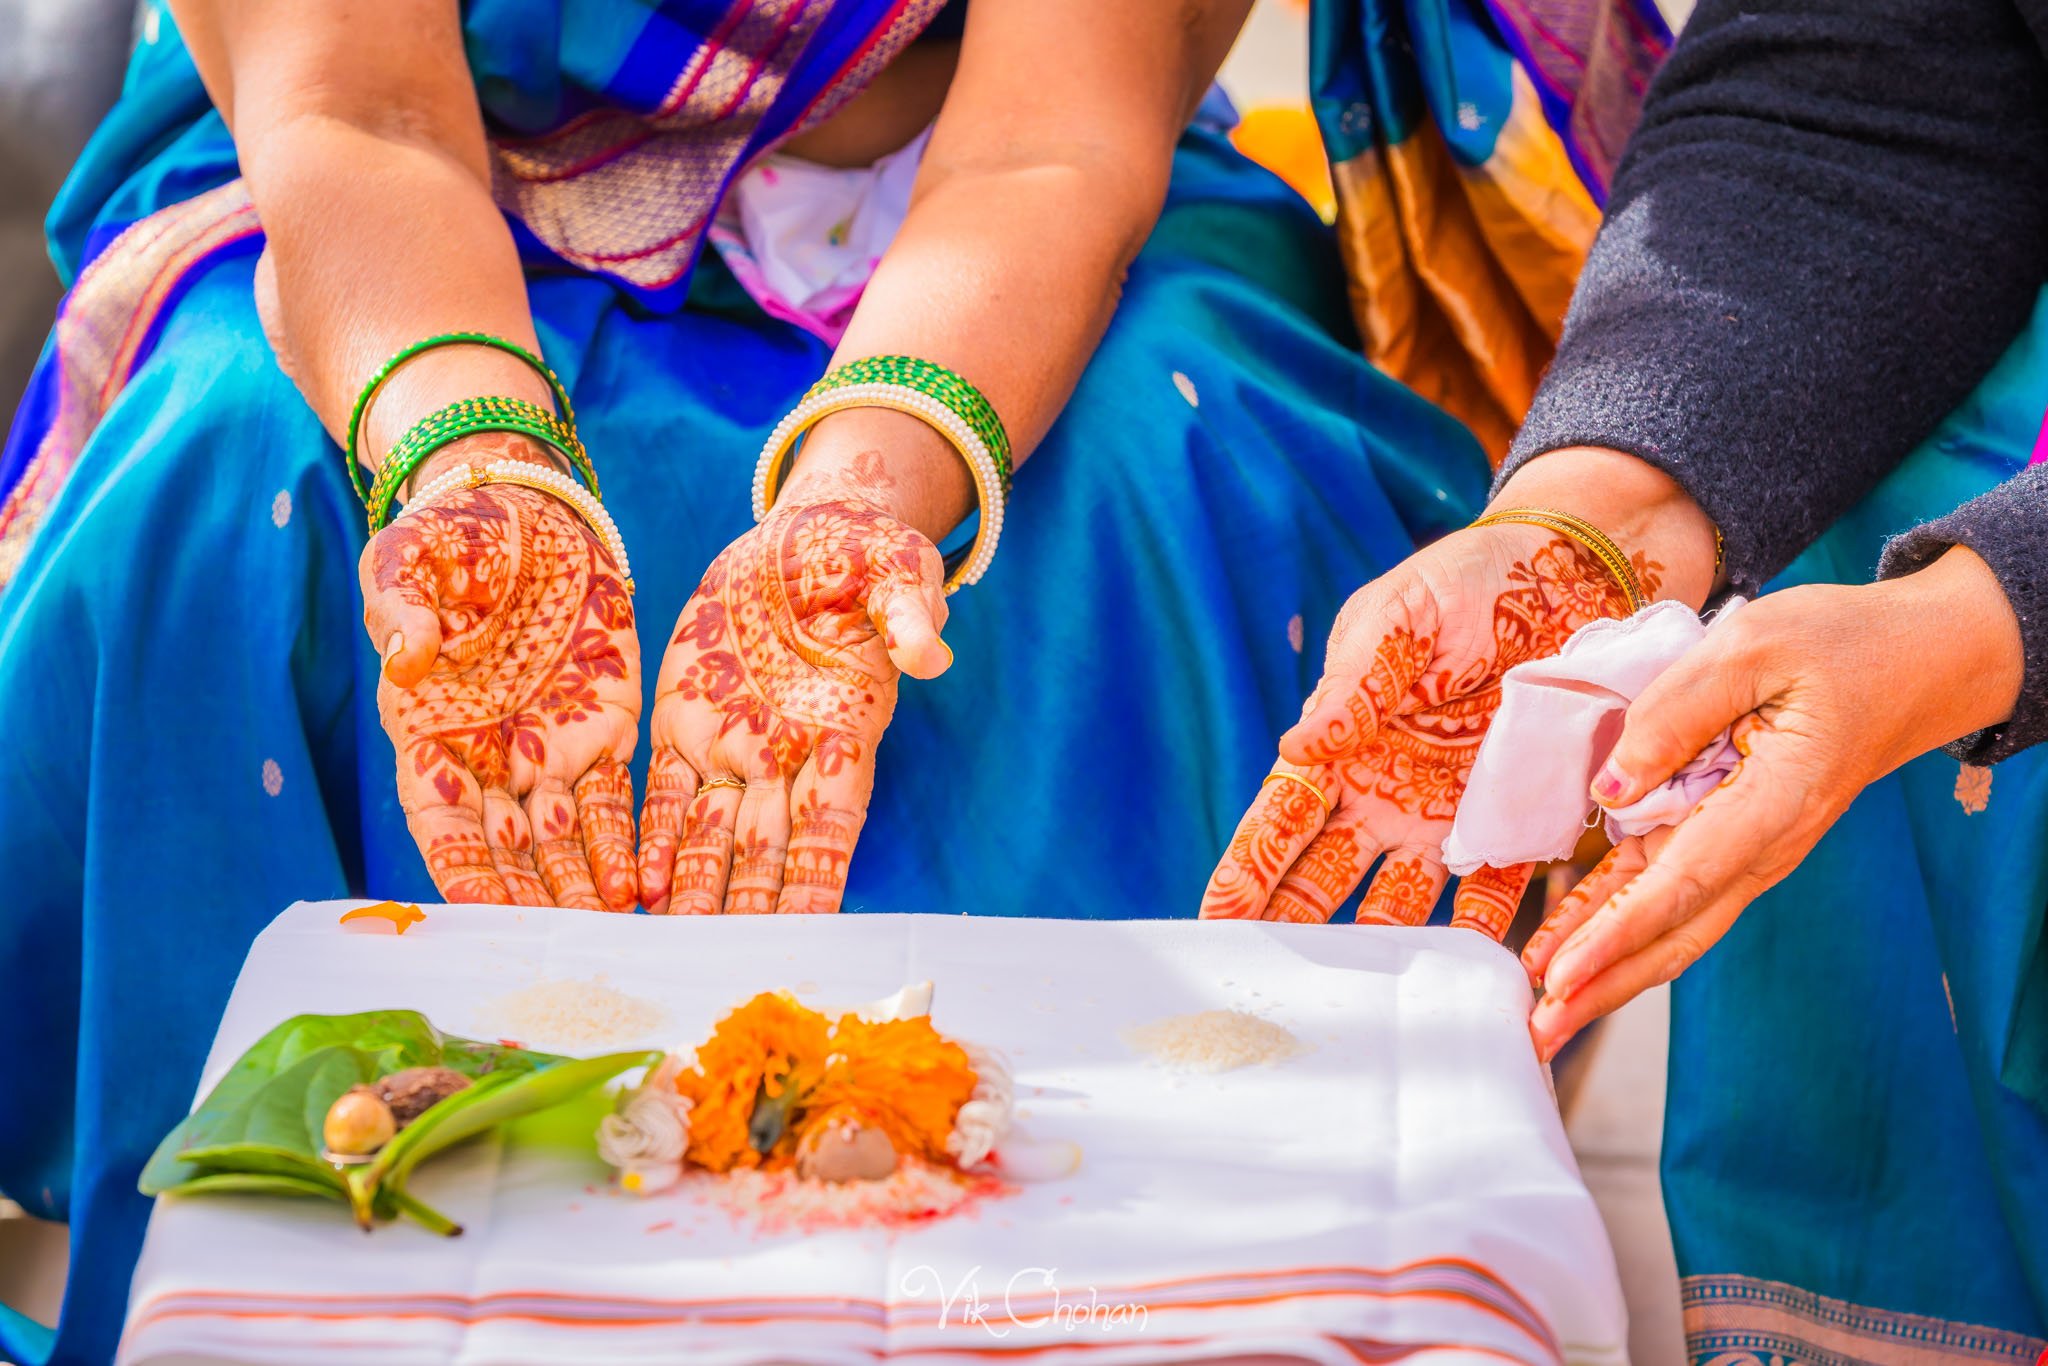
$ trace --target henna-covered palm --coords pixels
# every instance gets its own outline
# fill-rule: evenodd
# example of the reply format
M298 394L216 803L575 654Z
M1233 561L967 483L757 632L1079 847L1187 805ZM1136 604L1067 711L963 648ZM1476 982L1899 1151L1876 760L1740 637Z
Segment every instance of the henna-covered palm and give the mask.
M452 901L631 910L636 898L629 763L641 709L638 646L630 595L616 568L590 529L560 500L526 487L498 484L454 492L408 514L372 538L360 561L366 625L385 660L378 695L380 717L397 750L398 793L411 831L442 894Z
M695 913L836 912L872 791L876 749L895 707L899 671L927 679L943 671L951 659L938 634L946 619L942 562L931 542L867 498L850 496L778 507L717 557L681 614L658 679L640 857L641 900L652 912Z
M1555 654L1572 632L1592 619L1626 615L1626 599L1598 561L1574 541L1540 528L1508 524L1459 532L1422 551L1351 597L1332 630L1324 677L1304 708L1302 720L1281 738L1279 770L1304 776L1332 801L1329 811L1300 782L1268 782L1246 814L1206 888L1202 916L1327 922L1381 854L1386 855L1358 911L1361 923L1419 924L1427 918L1447 879L1441 849L1484 733L1499 705L1501 676L1520 662ZM1454 922L1499 938L1507 931L1533 868L1526 865L1481 869L1463 879L1454 901ZM1659 567L1639 558L1634 565L1647 590L1655 591Z

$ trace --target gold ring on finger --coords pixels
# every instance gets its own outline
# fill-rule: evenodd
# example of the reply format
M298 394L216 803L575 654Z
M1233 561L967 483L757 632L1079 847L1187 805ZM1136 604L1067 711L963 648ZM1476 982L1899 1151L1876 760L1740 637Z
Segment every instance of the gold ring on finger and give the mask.
M1261 787L1283 780L1299 784L1312 792L1326 813L1333 810L1333 803L1314 782L1302 775L1286 771L1274 771L1263 780Z
M744 779L726 776L703 779L700 785L700 790L716 788L726 788L745 789L748 785Z

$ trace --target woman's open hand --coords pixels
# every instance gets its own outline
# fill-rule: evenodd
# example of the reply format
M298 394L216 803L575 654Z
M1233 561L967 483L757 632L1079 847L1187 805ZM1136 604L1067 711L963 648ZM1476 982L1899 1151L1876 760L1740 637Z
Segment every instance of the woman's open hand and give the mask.
M2018 625L1993 573L1975 554L1958 548L1921 572L1875 585L1794 587L1762 597L1712 632L1638 696L1592 794L1602 805L1625 806L1658 785L1731 726L1743 761L1677 825L1623 841L1558 906L1525 949L1524 964L1546 990L1530 1021L1534 1041L1546 1060L1578 1030L1648 988L1675 978L1721 938L1751 901L1791 872L1867 785L1928 749L2006 718L2018 694L2023 666Z
M695 913L836 912L872 790L876 749L894 711L899 672L930 679L949 667L951 654L938 635L947 618L941 558L929 540L865 496L786 500L717 557L683 611L661 668L651 729L652 757L641 825L640 900L652 912Z
M1383 852L1387 856L1359 909L1360 922L1418 924L1427 918L1448 877L1440 852L1483 734L1500 702L1500 677L1517 663L1554 654L1575 629L1596 618L1626 615L1628 601L1600 563L1577 542L1538 526L1503 524L1458 532L1425 549L1351 597L1333 628L1324 675L1297 724L1280 739L1277 771L1307 780L1268 781L1245 816L1209 884L1202 916L1326 922ZM1481 868L1463 880L1455 901L1455 921L1497 938L1506 932L1533 868ZM1654 592L1658 567L1638 559L1636 572Z
M630 910L636 898L629 762L641 708L638 645L627 587L594 534L563 501L526 487L498 484L454 492L407 514L371 538L360 564L367 627L383 658L378 711L397 751L398 793L411 830L439 891L451 901Z

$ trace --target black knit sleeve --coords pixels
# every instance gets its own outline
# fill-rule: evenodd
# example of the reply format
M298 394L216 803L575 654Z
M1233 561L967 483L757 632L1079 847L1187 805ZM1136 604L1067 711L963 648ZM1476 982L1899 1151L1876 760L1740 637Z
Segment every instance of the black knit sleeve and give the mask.
M1955 758L1986 765L2048 739L2048 466L2036 465L1944 517L1896 537L1885 546L1880 568L1881 577L1892 578L1922 568L1955 544L1968 547L1985 560L1999 580L2019 621L2025 661L2024 683L2016 709L2007 722L1965 737L1946 748Z
M1895 466L1978 381L2025 324L2048 269L2048 61L2010 0L1703 0L1651 90L1572 304L1559 351L1501 475L1543 452L1582 444L1622 449L1668 471L1723 529L1732 588L1753 593Z

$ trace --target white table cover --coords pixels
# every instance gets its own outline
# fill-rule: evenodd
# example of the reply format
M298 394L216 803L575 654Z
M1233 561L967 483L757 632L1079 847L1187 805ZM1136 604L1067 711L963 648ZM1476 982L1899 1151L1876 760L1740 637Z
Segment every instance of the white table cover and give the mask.
M300 904L284 912L252 946L208 1060L201 1095L255 1039L293 1013L411 1007L456 1035L500 1037L502 996L541 980L595 977L664 1008L660 1029L617 1046L695 1044L727 1009L762 989L788 988L813 1005L849 1006L929 978L940 1030L1008 1053L1025 1126L1039 1139L1073 1139L1085 1152L1081 1172L909 1231L848 1230L767 1236L687 1192L637 1198L612 1190L596 1156L488 1137L429 1161L414 1178L415 1191L467 1227L451 1240L402 1222L359 1233L340 1206L275 1197L160 1199L133 1282L121 1362L353 1363L687 1362L723 1366L746 1363L1356 1361L1624 1362L1625 1323L1612 1254L1525 1033L1530 992L1512 956L1468 931L1218 922L1098 923L884 915L692 919L437 905L404 937L349 934L336 921L352 903ZM1252 1010L1292 1029L1312 1050L1282 1065L1180 1075L1132 1054L1119 1032L1172 1014L1230 1007Z

